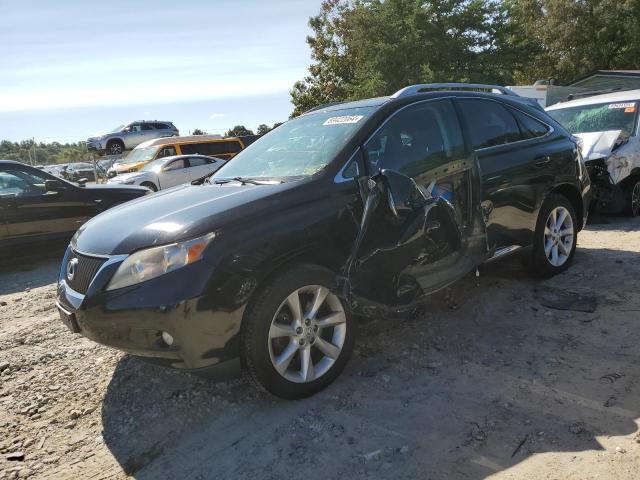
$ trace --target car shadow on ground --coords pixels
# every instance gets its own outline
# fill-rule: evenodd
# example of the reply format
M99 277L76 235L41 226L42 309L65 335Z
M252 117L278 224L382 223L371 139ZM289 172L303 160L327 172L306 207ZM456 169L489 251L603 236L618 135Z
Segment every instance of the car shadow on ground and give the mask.
M3 251L0 256L0 293L8 294L21 292L28 288L32 289L51 284L57 280L61 262L66 246L42 246L32 249L14 249Z
M138 478L383 478L479 479L523 465L536 454L603 450L602 438L634 434L637 428L640 369L634 349L640 340L640 326L632 318L640 308L640 298L632 288L603 291L600 284L623 285L625 278L640 271L640 255L629 251L580 248L570 271L548 280L533 280L515 258L482 266L479 277L473 274L431 298L419 319L378 319L361 324L356 350L343 375L326 390L309 399L291 402L260 394L241 381L216 384L180 372L167 370L125 355L118 364L104 399L102 414L104 441L125 472ZM539 290L567 289L567 285L597 298L595 313L545 308L536 295Z

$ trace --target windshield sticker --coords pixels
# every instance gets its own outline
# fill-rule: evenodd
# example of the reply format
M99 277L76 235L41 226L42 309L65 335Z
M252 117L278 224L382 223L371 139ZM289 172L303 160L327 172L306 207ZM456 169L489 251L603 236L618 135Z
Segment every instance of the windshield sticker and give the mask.
M625 111L630 108L633 109L630 111L635 111L635 103L613 103L608 105L609 110L610 109L625 109Z
M348 116L330 117L322 124L325 125L352 124L356 123L364 117L363 115L356 115L352 116Z

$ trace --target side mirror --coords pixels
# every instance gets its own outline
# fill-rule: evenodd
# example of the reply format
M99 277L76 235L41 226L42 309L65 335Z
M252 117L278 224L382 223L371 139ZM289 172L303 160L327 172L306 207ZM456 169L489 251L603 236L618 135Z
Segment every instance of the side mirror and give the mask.
M57 192L59 193L65 190L66 190L66 186L61 182L58 180L52 179L49 179L45 180L45 190L48 192Z
M83 178L78 179L77 182L80 185L78 186L84 187L85 185L88 181L88 179L83 177Z

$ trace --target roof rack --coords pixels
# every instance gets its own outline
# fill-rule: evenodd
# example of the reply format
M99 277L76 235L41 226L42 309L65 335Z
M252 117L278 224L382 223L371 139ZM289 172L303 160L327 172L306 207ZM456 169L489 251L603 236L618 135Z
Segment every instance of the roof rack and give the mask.
M424 91L433 90L482 90L513 96L520 96L511 90L503 86L483 84L465 83L433 83L431 84L420 84L408 86L401 89L394 93L390 98L401 98L420 93Z

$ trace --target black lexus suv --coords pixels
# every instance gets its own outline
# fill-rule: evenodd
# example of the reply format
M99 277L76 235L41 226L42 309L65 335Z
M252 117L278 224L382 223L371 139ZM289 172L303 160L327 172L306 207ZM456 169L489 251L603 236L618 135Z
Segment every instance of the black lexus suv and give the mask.
M171 366L223 380L243 371L267 391L285 398L302 398L323 389L341 373L352 351L355 339L354 318L365 315L398 316L416 309L430 294L461 278L481 263L522 249L536 273L547 276L563 271L572 262L578 233L585 223L590 186L577 145L566 130L535 105L501 87L465 84L432 84L407 87L389 97L319 107L276 128L236 156L211 177L136 200L102 213L82 226L72 240L61 265L57 297L61 318L72 330L98 342Z

